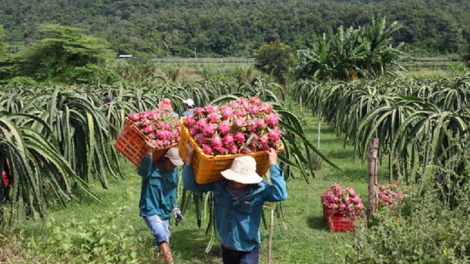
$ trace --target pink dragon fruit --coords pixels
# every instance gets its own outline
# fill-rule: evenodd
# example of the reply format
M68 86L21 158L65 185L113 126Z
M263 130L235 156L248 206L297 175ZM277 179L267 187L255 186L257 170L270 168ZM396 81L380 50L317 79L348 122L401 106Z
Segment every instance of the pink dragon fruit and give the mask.
M198 108L194 108L194 116L197 117L202 116L204 113L204 108L196 107Z
M348 204L347 207L348 211L353 212L355 208L354 209L354 204Z
M215 149L222 147L222 140L220 136L216 134L213 134L211 138L211 146Z
M252 106L248 108L248 112L253 115L259 115L259 107L255 105Z
M145 128L146 127L150 125L151 123L151 121L147 119L141 119L140 125Z
M191 127L190 128L194 126L195 122L196 122L194 117L192 116L187 116L189 117L185 118L184 123L187 127Z
M225 147L229 147L233 145L234 145L234 139L233 135L229 134L228 134L224 136L223 140L223 144Z
M189 130L190 135L194 137L198 132L198 131L195 127L191 127Z
M163 130L159 130L155 132L157 133L156 134L157 138L163 140L161 139L165 139L165 134Z
M230 102L226 105L229 107L233 109L237 109L239 107L239 103L237 101L233 101L231 102Z
M272 129L268 131L268 137L269 137L271 141L279 141L281 136L281 131L277 129L278 130L274 129Z
M353 203L357 204L361 202L361 198L358 196L355 197L351 199Z
M214 149L215 153L218 155L224 155L228 153L228 149L222 146L221 147L215 148Z
M246 111L242 108L239 108L235 109L234 113L233 111L234 116L243 117L247 116L246 115Z
M265 123L271 128L274 128L278 126L279 120L278 122L278 117L277 115L272 113L273 114L269 114L265 119Z
M335 196L332 196L329 198L330 202L334 203L338 203L339 202L339 198Z
M216 124L210 123L206 125L203 129L203 131L204 135L208 136L212 136L216 130L217 128Z
M262 130L265 126L265 123L263 119L257 119L256 122L256 127L258 130Z
M250 132L254 132L254 131L256 127L256 125L252 118L247 118L245 121L245 126L246 130Z
M250 100L251 104L255 105L259 105L261 104L261 100L257 97L251 97Z
M251 150L245 147L241 149L241 153L243 154L247 154L251 153Z
M233 118L233 111L229 108L225 108L222 112L222 117L226 120L231 119L229 118Z
M203 133L199 133L194 136L195 141L200 145L204 145L209 143L209 141L208 141Z
M265 114L270 114L272 110L272 105L268 104L263 104L259 107L259 111Z
M147 118L148 116L148 112L142 111L139 113L140 118L143 119L149 119Z
M216 113L218 111L218 107L217 106L209 105L204 107L204 111L208 114L212 113Z
M204 154L208 155L212 155L213 150L212 149L209 145L203 145L202 150Z
M239 128L243 128L245 126L245 122L244 118L235 118L233 122L234 125Z
M217 113L214 112L209 114L207 120L208 118L208 121L212 123L216 123L220 121L221 115L220 115Z
M151 125L149 125L143 129L143 131L145 134L149 134L155 131L155 128Z
M222 121L219 125L218 129L221 134L226 134L230 132L231 128L229 121Z
M150 120L158 120L158 116L157 112L151 111L150 113L149 111L148 118Z
M134 122L136 122L140 120L140 118L138 114L134 113L133 113L129 115L129 119Z
M233 144L229 146L228 149L230 154L237 154L239 150L238 151L238 147L234 144Z
M235 140L235 142L236 142L240 145L244 145L246 141L245 134L242 132L238 132L233 136Z
M208 123L207 119L205 118L201 118L203 119L199 119L196 124L196 127L197 129L202 131L206 126Z

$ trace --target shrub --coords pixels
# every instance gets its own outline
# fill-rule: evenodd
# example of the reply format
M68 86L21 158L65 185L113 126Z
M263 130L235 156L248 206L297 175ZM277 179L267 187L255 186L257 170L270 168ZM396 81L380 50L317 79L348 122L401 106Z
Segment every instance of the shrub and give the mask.
M256 61L255 63L255 67L265 73L271 74L282 83L285 83L285 74L288 72L289 68L293 66L295 61L291 48L283 42L277 40L263 45L255 51L254 56Z
M445 171L441 168L434 171L422 177L419 183L412 187L408 195L394 206L394 210L383 210L375 212L373 225L368 230L363 223L357 230L352 240L345 238L344 246L336 250L336 256L346 263L470 263L470 228L468 224L470 209L470 201L467 196L470 189L469 184L460 185L448 183L455 188L445 190L440 183L436 183L436 172L443 178L456 178L452 171ZM460 202L452 207L450 206L452 202L443 200L441 195L445 192ZM468 170L466 175L461 178L468 177Z
M121 207L97 215L87 223L79 222L73 219L69 221L60 224L55 222L54 218L49 218L46 224L44 237L32 237L27 246L35 251L54 256L61 256L61 259L71 263L142 263L146 258L138 255L139 250L144 243L143 238L135 236L135 232L133 226L128 224L125 229L119 229L115 223L118 217L121 216L125 207Z

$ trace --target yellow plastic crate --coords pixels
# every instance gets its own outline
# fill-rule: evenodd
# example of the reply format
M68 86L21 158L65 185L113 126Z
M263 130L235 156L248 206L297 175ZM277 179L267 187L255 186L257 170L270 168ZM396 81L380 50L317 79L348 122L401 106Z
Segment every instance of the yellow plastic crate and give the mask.
M257 168L257 173L260 175L264 175L269 169L269 157L267 153L263 151L245 154L215 155L207 155L203 153L201 148L190 134L188 129L184 124L184 118L180 118L181 130L181 136L179 144L179 153L184 161L186 154L186 145L189 141L195 149L195 152L191 163L193 168L194 176L196 183L201 184L215 182L223 179L221 172L231 167L232 161L237 157L246 155L251 156L256 160ZM284 150L284 146L281 141L280 147L276 151L278 154Z

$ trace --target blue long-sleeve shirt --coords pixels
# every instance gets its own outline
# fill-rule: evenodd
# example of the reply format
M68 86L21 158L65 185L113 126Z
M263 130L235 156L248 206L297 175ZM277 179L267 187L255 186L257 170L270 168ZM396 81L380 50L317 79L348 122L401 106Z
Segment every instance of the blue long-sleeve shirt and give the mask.
M214 210L217 229L220 237L221 244L225 247L239 251L243 251L248 252L261 243L259 228L261 219L262 207L265 201L275 202L287 199L286 185L281 169L275 164L271 164L270 168L272 185L263 180L261 183L246 185L244 194L237 200L232 201L230 194L224 188L230 181L224 180L218 182L205 184L197 184L194 179L194 174L191 165L183 165L183 187L196 193L201 193L209 191L213 191L214 197Z
M194 109L187 109L186 111L182 113L182 117L191 116L195 115L194 114Z
M138 170L138 174L142 177L141 195L139 204L140 212L140 216L147 216L158 215L163 220L169 219L172 209L178 207L176 203L177 198L178 174L178 168L176 168L172 171L165 171L158 168L156 164L152 164L152 156L145 156L142 160L141 164Z

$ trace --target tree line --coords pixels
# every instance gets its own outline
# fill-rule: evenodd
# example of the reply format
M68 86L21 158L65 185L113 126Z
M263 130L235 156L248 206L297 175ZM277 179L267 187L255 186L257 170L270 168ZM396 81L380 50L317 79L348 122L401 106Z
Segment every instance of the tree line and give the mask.
M310 48L313 34L320 35L332 29L364 26L372 21L373 17L386 16L388 21L396 21L403 26L393 37L394 44L404 42L403 51L424 55L447 54L468 52L470 39L470 0L415 0L407 1L375 0L338 1L244 0L177 0L173 1L153 0L122 0L118 1L96 0L73 1L69 0L46 0L42 1L26 0L19 1L3 0L0 4L0 22L5 32L6 52L15 53L31 42L40 39L38 24L49 23L82 28L86 34L106 39L116 53L123 54L148 55L160 57L172 56L181 57L208 57L251 56L262 44L277 40L284 42L295 50Z

